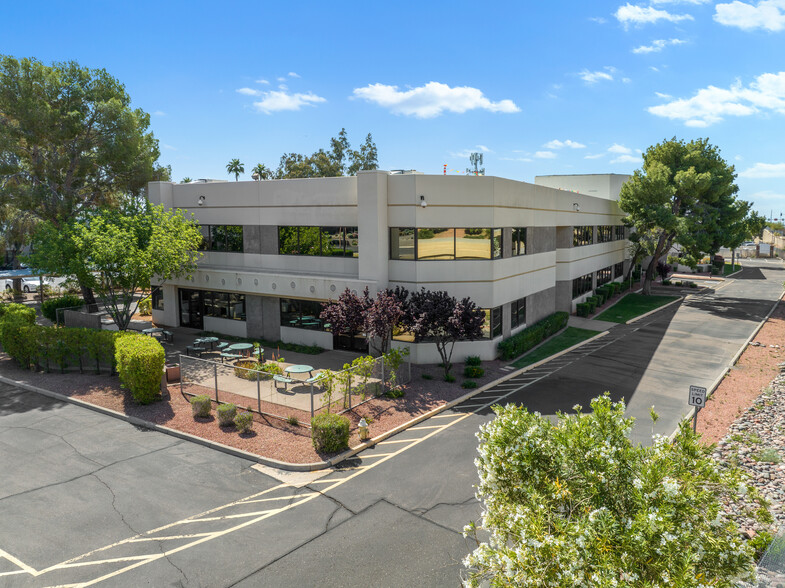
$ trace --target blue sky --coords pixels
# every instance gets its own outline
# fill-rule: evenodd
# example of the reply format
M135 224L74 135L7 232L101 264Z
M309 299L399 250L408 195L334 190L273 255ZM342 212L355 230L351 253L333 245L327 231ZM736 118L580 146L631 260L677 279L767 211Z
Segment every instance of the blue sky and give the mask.
M393 2L144 2L127 3L89 1L4 3L0 23L0 53L49 61L74 60L85 66L104 68L124 83L135 104L151 114L152 128L161 145L162 162L173 167L174 178L228 178L224 165L238 157L249 171L258 161L274 169L282 152L312 153L345 127L355 148L370 131L378 147L381 169L413 168L431 174L465 171L470 151L483 151L486 174L533 182L534 175L566 173L630 173L640 166L640 152L663 139L708 137L739 173L740 195L767 216L785 214L785 148L785 0L649 0L645 2Z

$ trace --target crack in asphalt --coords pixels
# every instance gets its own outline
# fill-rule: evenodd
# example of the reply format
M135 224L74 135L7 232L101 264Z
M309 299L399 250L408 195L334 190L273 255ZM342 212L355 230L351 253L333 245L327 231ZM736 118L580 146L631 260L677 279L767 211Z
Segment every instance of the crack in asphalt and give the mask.
M91 475L97 480L108 490L112 497L111 505L112 509L116 512L123 524L128 527L134 535L138 535L140 533L132 527L128 521L126 521L124 514L120 512L116 505L117 498L112 488L102 479L97 474L96 472Z
M87 460L96 465L101 466L105 465L87 456L78 449L62 435L33 427L29 426L13 426L1 427L6 430L19 430L19 429L32 431L59 438L64 443L70 447L77 455Z
M170 445L144 453L136 455L104 465L92 471L81 474L68 479L55 482L26 490L13 494L8 495L0 498L0 502L9 499L46 489L66 484L83 478L92 476L101 471L110 467L135 459L141 458L177 446L186 442L182 440L178 440Z

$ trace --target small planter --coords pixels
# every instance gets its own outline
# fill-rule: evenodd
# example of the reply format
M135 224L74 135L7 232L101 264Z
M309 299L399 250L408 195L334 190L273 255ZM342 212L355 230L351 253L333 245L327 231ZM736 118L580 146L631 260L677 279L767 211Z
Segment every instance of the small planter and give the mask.
M180 382L180 368L179 364L170 364L165 366L165 370L167 383Z

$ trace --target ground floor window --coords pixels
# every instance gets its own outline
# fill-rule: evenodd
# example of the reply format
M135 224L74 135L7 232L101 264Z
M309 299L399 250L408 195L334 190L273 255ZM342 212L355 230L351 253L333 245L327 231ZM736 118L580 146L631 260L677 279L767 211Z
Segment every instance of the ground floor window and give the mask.
M280 326L322 331L326 331L330 329L330 324L323 321L320 317L323 307L323 303L319 301L280 298Z
M154 285L151 288L151 305L153 310L164 311L164 306L163 293L161 287L162 286Z
M586 293L592 290L592 273L573 279L572 284L572 297L573 299L577 298Z
M492 339L502 335L502 306L489 309L483 309L485 313L485 320L482 327L482 339Z
M245 300L245 294L184 289L179 289L180 322L181 326L203 329L203 316L242 321L246 321Z
M609 282L613 279L613 269L612 265L597 271L597 286L603 285Z
M525 324L526 304L525 298L521 298L511 303L511 328L515 328L518 326Z
M624 261L617 263L614 266L614 278L616 278L623 277L624 271Z

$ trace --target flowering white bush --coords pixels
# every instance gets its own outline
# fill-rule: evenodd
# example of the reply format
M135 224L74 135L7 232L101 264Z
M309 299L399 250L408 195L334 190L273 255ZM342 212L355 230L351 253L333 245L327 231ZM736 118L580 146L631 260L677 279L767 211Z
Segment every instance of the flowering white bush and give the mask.
M740 470L724 469L711 459L709 450L701 445L687 423L672 443L659 436L651 447L634 446L627 437L634 419L624 419L624 402L613 403L607 395L593 399L591 414L559 415L558 423L516 406L494 407L497 417L479 429L480 456L476 461L480 478L477 495L485 507L479 527L491 534L486 542L477 541L477 548L465 558L466 586L555 586L706 587L733 586L736 580L754 575L754 550L744 542L735 523L724 516L723 503L742 510L741 493L763 518L770 515L754 488L746 486ZM464 532L477 540L476 527L471 523Z

